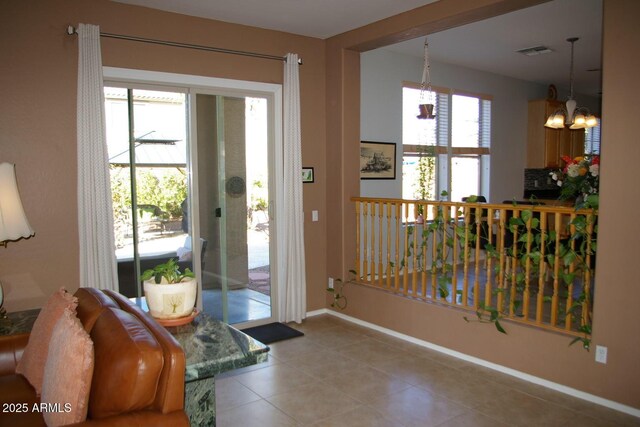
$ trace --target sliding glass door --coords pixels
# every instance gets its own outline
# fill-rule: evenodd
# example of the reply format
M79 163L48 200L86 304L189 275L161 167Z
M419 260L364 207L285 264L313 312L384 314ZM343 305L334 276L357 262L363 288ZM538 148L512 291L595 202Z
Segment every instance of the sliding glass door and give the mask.
M243 327L274 321L277 290L276 235L275 220L281 185L275 177L281 168L281 116L277 112L281 105L280 86L128 70L105 68L105 78L115 79L105 86L105 99L109 161L120 292L129 297L144 297L139 277L143 271L172 258L177 259L182 269L189 268L195 272L199 280L198 308L214 318Z

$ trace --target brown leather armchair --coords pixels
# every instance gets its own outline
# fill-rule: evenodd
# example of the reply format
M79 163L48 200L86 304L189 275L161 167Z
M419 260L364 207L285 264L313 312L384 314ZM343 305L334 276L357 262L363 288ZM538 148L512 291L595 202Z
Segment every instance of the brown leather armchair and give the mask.
M89 399L87 420L74 426L188 426L189 422L184 410L184 392L185 358L183 349L171 335L144 312L117 293L81 287L75 294L78 298L77 316L94 342L95 364ZM15 373L15 368L28 341L28 334L0 337L0 410L12 403L27 403L28 408L39 402L39 396L22 375ZM0 413L0 426L46 426L42 414L37 412L17 412L8 410Z

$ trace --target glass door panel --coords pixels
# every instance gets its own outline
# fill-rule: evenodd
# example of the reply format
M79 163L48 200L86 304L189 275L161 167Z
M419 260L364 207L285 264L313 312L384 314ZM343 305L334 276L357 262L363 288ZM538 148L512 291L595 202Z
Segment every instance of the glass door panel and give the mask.
M188 183L187 179L186 98L185 93L112 87L105 87L105 102L107 137L114 215L114 228L120 292L129 297L143 296L138 278L143 271L176 257L181 268L193 268L191 258L191 243L186 205Z
M202 306L204 311L213 317L232 324L254 322L271 318L271 280L269 231L271 219L269 213L269 161L268 104L267 99L259 98L196 94L196 131L197 135L199 232L207 247L203 261L202 288Z

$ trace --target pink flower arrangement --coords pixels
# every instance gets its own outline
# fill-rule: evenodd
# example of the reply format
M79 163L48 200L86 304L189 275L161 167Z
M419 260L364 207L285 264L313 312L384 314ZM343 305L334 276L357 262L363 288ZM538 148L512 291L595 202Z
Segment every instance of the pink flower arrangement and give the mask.
M599 189L599 177L600 157L597 155L587 155L572 159L566 155L561 158L565 163L565 167L561 170L549 173L551 176L561 188L561 194L560 198L564 200L571 199L575 199L582 202L592 195L598 195Z

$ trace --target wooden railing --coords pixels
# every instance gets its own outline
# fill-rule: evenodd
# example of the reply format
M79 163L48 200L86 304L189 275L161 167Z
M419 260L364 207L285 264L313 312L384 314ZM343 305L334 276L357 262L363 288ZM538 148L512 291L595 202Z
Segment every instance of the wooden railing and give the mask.
M499 321L505 319L579 336L590 335L597 226L597 211L544 205L466 203L389 199L351 198L356 207L356 282L408 297L477 312L478 320L495 322L500 330Z

